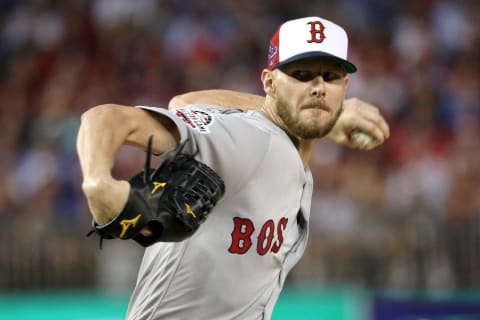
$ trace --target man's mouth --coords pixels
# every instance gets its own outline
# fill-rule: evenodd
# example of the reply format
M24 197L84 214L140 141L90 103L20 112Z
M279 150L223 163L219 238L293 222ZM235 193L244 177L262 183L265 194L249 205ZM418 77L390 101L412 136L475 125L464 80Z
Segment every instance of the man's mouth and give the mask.
M300 109L303 110L312 109L316 109L325 111L329 112L330 110L329 108L322 104L316 103L308 103L310 104L306 104L302 105Z

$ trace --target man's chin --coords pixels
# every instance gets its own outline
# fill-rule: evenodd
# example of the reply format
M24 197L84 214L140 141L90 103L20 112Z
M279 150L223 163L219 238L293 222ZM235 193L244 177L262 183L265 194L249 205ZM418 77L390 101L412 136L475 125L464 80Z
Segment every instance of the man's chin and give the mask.
M324 137L331 131L335 124L335 120L318 119L317 121L310 121L306 123L297 129L300 138L305 139L319 139Z
M295 131L297 137L301 139L318 139L322 138L327 135L330 131L331 127L326 128L317 126L303 126L295 129L296 133Z

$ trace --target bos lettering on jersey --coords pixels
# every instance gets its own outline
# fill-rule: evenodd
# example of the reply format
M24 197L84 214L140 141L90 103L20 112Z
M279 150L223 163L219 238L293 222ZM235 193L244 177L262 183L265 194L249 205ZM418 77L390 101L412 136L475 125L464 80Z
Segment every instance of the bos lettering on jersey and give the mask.
M233 220L234 227L230 237L232 241L228 251L234 254L244 254L251 250L256 250L257 253L262 256L270 252L277 253L280 249L284 241L283 234L286 228L288 222L288 218L283 217L277 222L271 219L266 221L261 227L257 237L253 236L256 227L250 219L246 218L234 217Z

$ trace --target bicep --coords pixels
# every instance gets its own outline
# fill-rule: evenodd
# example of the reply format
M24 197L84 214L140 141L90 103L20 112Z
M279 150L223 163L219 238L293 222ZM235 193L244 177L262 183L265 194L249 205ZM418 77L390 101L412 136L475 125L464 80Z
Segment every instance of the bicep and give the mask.
M160 153L166 151L178 143L179 137L177 128L168 117L148 111L130 106L114 104L104 104L92 108L86 111L82 116L80 133L85 132L98 142L103 141L111 145L114 150L122 144L132 145L140 148L145 149L150 136L154 136L153 152Z
M134 115L135 123L134 129L129 133L126 140L126 144L133 145L145 149L150 136L153 136L153 152L157 154L163 153L178 144L180 137L177 126L175 124L169 117L154 112L139 108L131 108L130 112ZM133 121L130 117L127 121Z

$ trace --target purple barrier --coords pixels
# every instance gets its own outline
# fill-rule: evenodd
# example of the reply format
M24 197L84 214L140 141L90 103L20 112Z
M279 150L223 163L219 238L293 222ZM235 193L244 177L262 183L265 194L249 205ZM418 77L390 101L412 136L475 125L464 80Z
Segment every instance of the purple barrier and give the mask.
M373 298L372 313L372 320L412 320L417 319L440 320L460 319L463 320L480 320L480 299L437 299L415 298L398 298L381 296Z

